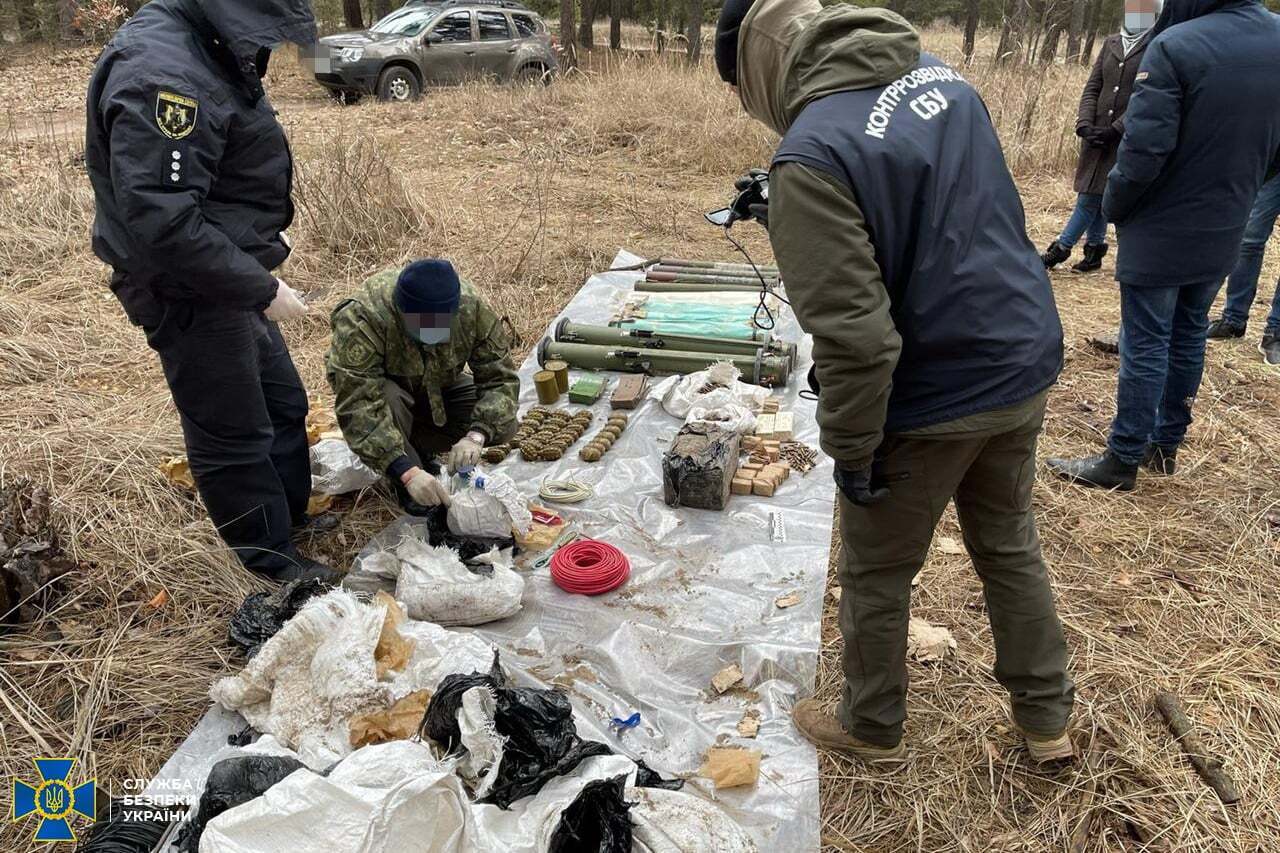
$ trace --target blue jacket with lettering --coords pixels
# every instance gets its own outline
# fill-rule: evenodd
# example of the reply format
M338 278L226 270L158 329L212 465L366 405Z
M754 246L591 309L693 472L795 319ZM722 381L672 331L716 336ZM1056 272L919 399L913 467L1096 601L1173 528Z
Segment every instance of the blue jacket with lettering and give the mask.
M1223 279L1234 267L1246 222L1257 193L1267 176L1280 171L1280 19L1254 0L1167 0L1144 57L1125 119L1125 134L1104 195L1104 213L1118 228L1117 280L1130 286L1177 286Z
M806 104L787 130L773 164L799 163L829 177L852 196L866 224L848 223L848 229L864 227L889 300L889 313L901 343L886 409L884 432L904 432L1018 404L1054 383L1062 365L1062 332L1049 280L1025 229L1025 214L984 102L962 76L933 56L922 54L916 66L887 84L826 95Z

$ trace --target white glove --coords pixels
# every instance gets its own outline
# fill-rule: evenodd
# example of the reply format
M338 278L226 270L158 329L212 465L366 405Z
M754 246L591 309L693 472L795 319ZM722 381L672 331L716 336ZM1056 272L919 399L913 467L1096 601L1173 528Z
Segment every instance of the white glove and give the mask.
M266 318L274 322L282 322L302 317L308 313L309 309L297 292L290 287L281 279L277 278L278 288L276 295L264 313Z
M483 439L477 432L470 432L452 447L448 455L447 463L450 473L456 473L463 468L474 467L479 463L481 451L483 447Z
M417 503L424 506L436 506L441 505L448 506L450 502L449 496L443 484L434 476L419 467L405 485L410 497Z

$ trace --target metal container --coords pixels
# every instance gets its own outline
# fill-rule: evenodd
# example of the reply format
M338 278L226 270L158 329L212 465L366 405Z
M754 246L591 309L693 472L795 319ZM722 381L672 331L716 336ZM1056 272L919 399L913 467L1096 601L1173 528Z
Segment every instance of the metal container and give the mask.
M544 368L554 373L556 378L558 391L562 394L568 392L570 386L569 375L569 365L563 361L555 360L545 363Z
M533 378L539 402L544 405L550 405L559 401L560 393L556 375L553 371L545 369L534 373Z

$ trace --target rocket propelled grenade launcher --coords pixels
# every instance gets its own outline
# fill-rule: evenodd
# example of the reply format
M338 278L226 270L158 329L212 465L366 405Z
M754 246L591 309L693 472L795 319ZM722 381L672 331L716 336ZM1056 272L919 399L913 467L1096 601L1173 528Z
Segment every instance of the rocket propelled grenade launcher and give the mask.
M709 352L753 356L762 351L768 355L788 357L794 365L797 345L777 339L768 331L755 329L751 331L752 338L744 339L619 327L582 324L563 318L554 326L553 337L557 342L590 344L629 348L662 349L686 352Z
M558 341L546 337L538 347L538 360L541 365L548 360L561 360L576 368L656 375L693 373L705 369L715 362L730 361L740 370L744 381L768 387L786 387L794 362L790 356L771 354L760 348L753 355L710 351L684 351L662 348L648 349L637 346L616 346Z

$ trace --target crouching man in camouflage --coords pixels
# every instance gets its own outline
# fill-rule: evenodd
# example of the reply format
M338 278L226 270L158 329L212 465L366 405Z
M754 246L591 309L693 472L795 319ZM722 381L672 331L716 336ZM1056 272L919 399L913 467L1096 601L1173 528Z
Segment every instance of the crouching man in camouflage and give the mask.
M461 283L450 261L429 258L371 276L352 297L340 303L332 312L332 341L326 360L328 379L336 395L336 417L351 448L371 469L386 473L406 513L423 514L427 507L448 503L448 495L436 475L440 468L431 457L448 450L448 468L453 472L476 464L485 444L503 442L515 433L519 380L508 350L511 343L505 319L497 316L468 284Z

